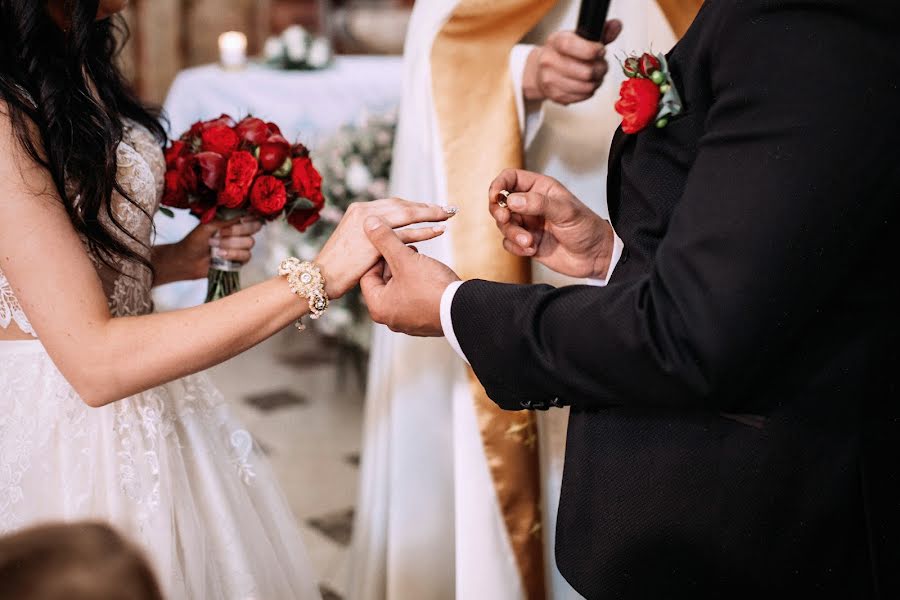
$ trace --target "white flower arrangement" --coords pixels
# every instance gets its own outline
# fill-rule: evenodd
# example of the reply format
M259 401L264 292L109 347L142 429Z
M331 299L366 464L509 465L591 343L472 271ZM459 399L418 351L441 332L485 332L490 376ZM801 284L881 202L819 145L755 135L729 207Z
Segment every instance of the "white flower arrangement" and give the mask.
M272 36L266 40L263 53L266 62L275 68L294 70L317 70L325 68L330 64L333 57L333 52L330 41L325 37L311 35L306 29L299 25L292 25L286 29L278 36Z

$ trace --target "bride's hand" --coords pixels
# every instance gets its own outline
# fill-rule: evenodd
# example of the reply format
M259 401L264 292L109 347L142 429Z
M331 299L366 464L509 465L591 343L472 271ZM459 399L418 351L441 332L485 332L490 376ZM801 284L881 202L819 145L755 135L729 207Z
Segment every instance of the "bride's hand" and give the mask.
M378 262L380 255L366 235L363 225L369 216L378 216L391 227L396 229L419 223L438 223L447 220L456 214L456 209L430 204L411 202L394 198L364 203L355 203L350 206L335 231L322 249L316 261L320 265L326 280L326 290L330 298L339 298L355 286L363 275ZM431 227L405 229L397 232L401 240L407 244L425 241L442 235L445 229L443 225Z
M247 263L251 258L251 251L255 243L253 236L261 230L263 224L250 216L228 221L216 221L199 225L182 240L174 244L158 245L153 248L153 262L155 273L154 286L180 281L206 278L209 269L211 252L216 252L222 258L243 264Z

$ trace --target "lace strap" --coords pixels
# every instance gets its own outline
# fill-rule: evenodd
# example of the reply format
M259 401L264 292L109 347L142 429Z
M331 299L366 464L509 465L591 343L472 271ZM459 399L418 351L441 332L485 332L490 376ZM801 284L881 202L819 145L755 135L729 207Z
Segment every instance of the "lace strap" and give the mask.
M0 326L4 329L8 329L11 323L15 322L22 332L37 338L37 335L15 296L9 283L2 271L0 271Z

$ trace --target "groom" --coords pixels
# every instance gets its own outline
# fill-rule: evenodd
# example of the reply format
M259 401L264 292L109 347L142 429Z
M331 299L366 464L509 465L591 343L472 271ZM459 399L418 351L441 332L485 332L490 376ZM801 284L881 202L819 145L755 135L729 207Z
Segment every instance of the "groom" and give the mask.
M505 236L505 251L534 258L563 274L611 280L608 286L516 286L480 281L459 282L450 269L410 250L377 218L367 223L370 237L386 259L361 282L374 319L412 335L445 335L468 360L493 400L509 411L572 406L556 551L561 572L586 598L898 598L900 487L900 330L896 230L900 215L898 12L891 0L710 0L669 58L686 109L665 128L615 136L608 187L612 225L591 212L555 180L522 171L504 171L490 188L490 212ZM498 203L501 189L514 194Z

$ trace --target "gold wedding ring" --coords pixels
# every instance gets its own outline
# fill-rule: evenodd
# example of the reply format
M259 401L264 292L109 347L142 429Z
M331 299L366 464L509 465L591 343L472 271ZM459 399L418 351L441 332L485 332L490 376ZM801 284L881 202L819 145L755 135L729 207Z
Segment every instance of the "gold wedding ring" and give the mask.
M510 194L507 190L503 190L498 193L497 200L498 205L502 208L507 208L507 200Z

